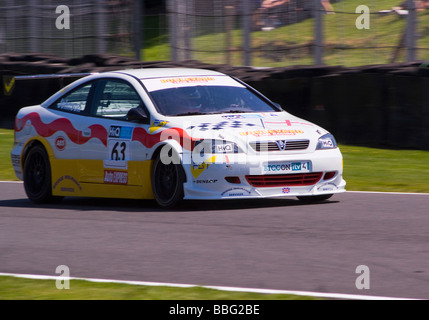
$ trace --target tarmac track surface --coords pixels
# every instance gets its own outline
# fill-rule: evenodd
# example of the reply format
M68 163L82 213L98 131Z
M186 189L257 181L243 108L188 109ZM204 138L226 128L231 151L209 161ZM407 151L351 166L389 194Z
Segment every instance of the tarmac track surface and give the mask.
M407 298L429 299L429 194L398 194L349 192L334 196L331 200L315 204L304 204L294 199L285 200L198 202L188 202L174 211L161 210L153 201L139 201L85 198L65 198L60 204L35 205L26 198L22 183L0 183L0 273L34 274L55 276L56 266L67 265L73 277L126 280L220 286L324 292ZM369 289L357 289L356 280L362 275L355 270L360 264L369 268Z

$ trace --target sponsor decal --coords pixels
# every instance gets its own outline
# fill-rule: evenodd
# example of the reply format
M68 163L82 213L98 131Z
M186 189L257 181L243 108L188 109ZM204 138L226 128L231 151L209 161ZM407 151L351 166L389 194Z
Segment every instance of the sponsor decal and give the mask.
M268 172L273 171L291 171L291 164L289 163L285 163L287 164L272 164L264 165L264 171Z
M240 188L234 187L236 188L231 188L221 193L221 196L227 196L231 197L240 196L246 196L251 194L251 191L248 190L244 188Z
M66 141L64 137L62 136L58 136L55 141L55 146L57 150L62 151L65 149L66 145Z
M160 82L163 83L171 83L175 84L182 83L206 83L210 81L215 81L215 78L213 77L175 77L177 78L161 79Z
M240 119L245 117L242 116L244 115L225 115L221 117L228 120Z
M267 115L263 113L264 114L251 114L233 115L223 115L222 118L229 120L242 119L246 118L249 119L258 119L262 118Z
M78 190L82 190L82 188L80 184L78 183L74 177L67 175L63 175L65 176L62 176L58 179L56 181L53 185L53 189L55 189L58 185L61 182L66 180L71 181L80 189ZM69 189L73 189L72 193L73 191L74 193L74 187ZM64 191L62 187L60 190L63 191ZM71 191L69 190L64 190L67 191Z
M265 117L277 117L278 115L279 114L273 113L260 113Z
M110 138L127 139L131 139L133 130L133 127L119 126L110 126L109 130L109 134L108 137Z
M286 194L290 193L291 189L289 187L285 187L283 188L282 189L282 193Z
M216 85L229 86L240 87L244 87L243 85L231 78L226 76L200 76L176 77L160 78L144 79L143 83L146 88L150 92L167 88L182 87L189 87L197 85L204 85L209 86Z
M150 129L149 127L149 132L152 133L168 124L169 121L163 120L154 120L152 123Z
M240 132L241 137L242 136L247 136L251 135L256 137L267 136L286 135L293 135L302 134L305 132L301 130L295 130L277 129L273 129L269 130L263 129L265 130L259 130Z
M106 170L104 170L104 183L109 184L127 185L128 183L128 172L126 171Z
M282 163L268 164L264 165L264 171L267 172L306 172L310 171L310 162L306 161L308 162L296 162Z
M204 180L194 180L193 182L197 184L208 184L215 183L219 180L215 179L208 179Z
M331 139L329 137L328 139L324 139L318 140L322 143L322 147L325 148L333 148L334 146L334 145Z
M234 143L226 143L224 144L215 144L215 147L216 153L230 153L234 152Z
M332 183L327 183L322 185L317 188L318 191L334 191L338 189L338 186L336 184Z
M195 179L197 179L201 174L203 172L213 163L215 162L216 156L213 156L209 158L205 160L205 161L198 165L199 164L192 163L190 168L191 170L191 172Z

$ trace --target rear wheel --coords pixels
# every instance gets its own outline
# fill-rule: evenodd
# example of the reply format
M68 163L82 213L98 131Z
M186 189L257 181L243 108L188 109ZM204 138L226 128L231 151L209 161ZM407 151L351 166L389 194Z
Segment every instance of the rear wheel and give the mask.
M333 196L333 194L323 194L325 195L307 196L298 196L297 198L300 200L304 202L320 202L326 200L327 200Z
M40 145L34 145L29 151L24 164L24 185L25 191L29 199L36 203L45 203L59 200L62 197L56 197L52 196L51 177L51 169L48 155L45 149Z
M181 165L171 162L167 164L165 160L163 163L161 156L157 156L153 164L152 177L152 186L155 199L159 205L165 208L170 208L175 206L183 200L184 193L183 188L183 184L185 180L185 174Z

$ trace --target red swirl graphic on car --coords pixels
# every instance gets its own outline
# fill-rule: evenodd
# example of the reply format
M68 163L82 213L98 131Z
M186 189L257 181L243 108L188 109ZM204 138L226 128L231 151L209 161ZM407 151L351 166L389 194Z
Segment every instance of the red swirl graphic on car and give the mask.
M108 133L105 127L98 124L94 124L88 127L91 132L89 136L83 135L82 131L76 129L68 118L59 118L49 123L44 123L38 113L32 112L15 121L15 132L21 132L29 120L39 136L46 138L51 136L57 132L63 131L72 142L80 145L84 144L93 138L97 138L107 147L107 141ZM185 150L193 150L195 143L200 139L195 139L190 136L181 128L167 128L156 134L150 134L145 128L137 127L133 129L132 141L137 141L147 148L151 148L160 141L169 140L176 140Z
M170 140L174 140L178 142L184 149L192 151L195 145L195 143L201 139L195 139L188 135L183 129L175 127L176 128L169 128L165 129L160 132L155 134L151 134L147 132L144 128L136 127L133 132L132 141L139 141L143 145L148 148L152 148L155 144L161 141Z
M83 135L81 131L77 130L73 125L69 119L65 118L59 118L49 123L44 123L41 119L40 114L33 112L26 115L20 119L17 118L15 122L15 131L20 132L24 127L29 120L31 124L35 129L39 136L46 138L51 136L59 131L63 131L73 143L78 144L84 144L93 138L97 138L107 147L107 130L101 125L95 124L88 127L91 132L89 136Z

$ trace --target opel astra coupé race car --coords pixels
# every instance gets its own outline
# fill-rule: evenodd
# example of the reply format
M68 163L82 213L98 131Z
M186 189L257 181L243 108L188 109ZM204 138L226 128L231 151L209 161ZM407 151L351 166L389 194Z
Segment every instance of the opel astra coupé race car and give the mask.
M14 149L10 152L16 176L23 181L27 197L37 203L60 199L65 196L76 196L145 199L155 199L162 207L172 207L184 199L239 199L285 197L297 197L302 200L324 200L345 190L345 182L342 177L342 156L334 138L330 133L314 124L293 116L255 90L239 80L219 72L198 69L176 68L130 69L129 70L92 74L75 81L39 105L22 108L16 116Z

